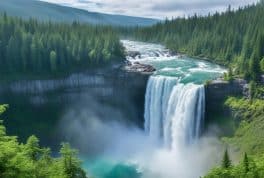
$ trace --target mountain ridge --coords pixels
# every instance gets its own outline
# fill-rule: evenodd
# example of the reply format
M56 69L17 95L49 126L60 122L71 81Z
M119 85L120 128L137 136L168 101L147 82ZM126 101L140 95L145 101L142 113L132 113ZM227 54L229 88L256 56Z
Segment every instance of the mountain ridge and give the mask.
M36 18L39 20L47 21L64 22L71 23L74 21L78 21L82 23L88 23L98 25L103 25L124 26L149 26L153 25L160 20L140 17L136 17L121 15L107 14L95 12L92 12L81 9L45 2L36 0L10 0L6 1L4 0L0 0L0 13L5 13L6 11L7 15L25 18L25 19L32 18Z

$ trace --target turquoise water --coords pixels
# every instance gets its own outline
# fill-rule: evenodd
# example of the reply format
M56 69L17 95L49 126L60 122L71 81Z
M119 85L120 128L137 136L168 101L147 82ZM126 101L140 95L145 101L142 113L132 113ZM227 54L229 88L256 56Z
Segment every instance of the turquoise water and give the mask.
M153 75L158 75L175 77L180 78L180 82L185 84L187 83L204 84L205 81L213 79L220 77L225 70L219 66L210 63L205 61L201 61L184 56L182 57L177 58L174 60L170 60L159 62L154 61L146 62L154 66L157 70L157 72Z
M91 175L91 177L100 178L138 178L142 177L142 176L136 165L126 163L118 162L111 160L102 159L98 159L98 160L89 161L85 161L83 166L87 171L88 169L88 176Z
M155 67L157 71L153 74L156 75L175 77L179 79L181 83L188 84L186 83L203 84L206 82L204 81L215 79L223 75L226 70L222 67L216 64L211 63L206 61L192 58L182 55L172 55L165 47L160 45L147 43L130 41L124 40L123 43L126 47L128 51L138 51L141 55L134 57L126 57L132 64L138 62L151 65Z

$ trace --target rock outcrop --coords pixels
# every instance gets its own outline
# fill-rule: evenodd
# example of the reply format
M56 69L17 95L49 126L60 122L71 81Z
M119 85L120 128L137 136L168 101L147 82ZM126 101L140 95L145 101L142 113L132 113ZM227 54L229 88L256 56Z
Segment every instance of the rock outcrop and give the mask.
M222 79L218 79L211 82L205 86L205 90L206 104L205 118L207 123L216 118L219 116L224 116L226 117L230 115L229 109L224 105L225 100L230 96L240 96L247 95L248 91L248 86L247 81L240 79L235 79L235 80L231 82L223 81Z
M144 64L137 62L132 63L128 61L127 65L125 66L125 70L131 72L136 72L146 74L151 74L157 70L153 67L153 66L145 64Z

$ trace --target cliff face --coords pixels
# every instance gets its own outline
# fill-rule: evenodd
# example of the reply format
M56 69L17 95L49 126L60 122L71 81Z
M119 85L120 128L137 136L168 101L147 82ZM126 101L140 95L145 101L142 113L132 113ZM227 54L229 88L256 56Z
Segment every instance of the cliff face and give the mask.
M224 103L228 96L241 96L246 94L247 92L247 82L244 80L238 79L231 82L228 82L220 80L216 80L205 86L206 107L206 112L205 117L207 125L208 124L212 122L219 117L223 116L224 117L229 117L230 115L229 109L224 106Z
M7 129L10 134L19 136L22 141L34 133L41 139L44 145L50 145L51 142L58 143L61 141L57 133L59 122L71 112L75 113L71 119L85 113L87 119L96 117L104 121L110 120L123 122L129 125L133 124L143 128L144 120L144 107L145 93L147 82L149 76L133 72L127 72L116 67L116 69L107 69L84 73L74 74L64 78L44 80L27 80L4 83L0 84L0 95L1 103L8 103L10 107L4 118Z
M109 71L94 73L87 73L73 74L70 76L65 78L52 80L41 80L21 81L13 82L0 86L2 94L27 96L31 105L44 105L50 102L49 95L55 95L50 99L57 104L68 104L78 102L75 97L81 100L85 104L85 98L89 98L87 104L107 105L110 107L114 107L127 119L141 126L142 126L142 122L144 113L144 99L146 84L147 86L148 75L143 75L139 73L129 72L121 70L112 70L114 71ZM79 94L79 98L75 96Z

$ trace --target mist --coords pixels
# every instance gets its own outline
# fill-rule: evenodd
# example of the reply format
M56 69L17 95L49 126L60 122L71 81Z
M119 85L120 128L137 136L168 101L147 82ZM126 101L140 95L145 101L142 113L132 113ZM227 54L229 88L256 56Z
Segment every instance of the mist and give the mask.
M74 147L79 149L83 160L98 160L100 159L107 160L113 164L120 164L133 165L141 174L141 178L196 178L202 176L219 161L222 155L221 150L223 150L216 136L212 133L204 136L194 144L185 146L177 150L172 150L165 148L160 144L150 139L144 130L140 129L136 124L127 122L126 118L117 108L107 107L96 100L96 98L86 96L82 102L72 104L72 105L62 117L59 128L62 136L71 143ZM89 172L89 167L87 171Z

